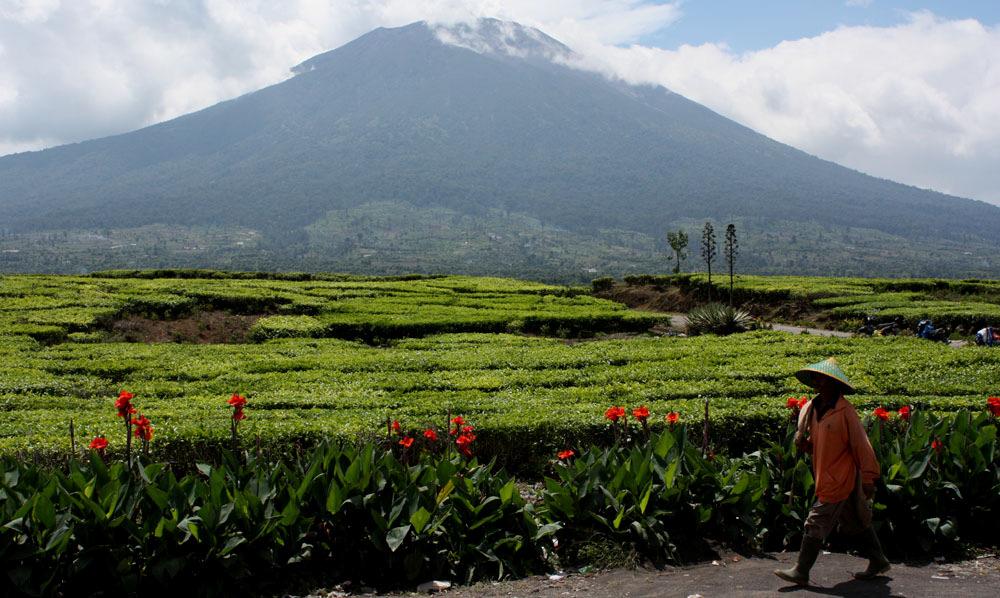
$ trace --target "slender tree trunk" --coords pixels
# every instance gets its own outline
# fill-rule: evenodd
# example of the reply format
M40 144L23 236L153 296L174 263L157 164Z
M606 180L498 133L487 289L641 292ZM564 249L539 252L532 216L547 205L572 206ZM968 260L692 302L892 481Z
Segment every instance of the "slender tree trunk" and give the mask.
M733 274L734 274L733 269L733 264L730 260L729 267L729 283L730 281L729 288L729 304L731 308L733 304L734 277Z
M712 302L712 278L711 261L707 261L708 285L708 302Z

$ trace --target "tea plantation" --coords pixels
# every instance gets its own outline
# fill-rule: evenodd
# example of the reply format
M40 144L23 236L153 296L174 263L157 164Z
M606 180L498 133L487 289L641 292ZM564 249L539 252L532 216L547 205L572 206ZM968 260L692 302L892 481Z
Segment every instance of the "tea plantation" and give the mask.
M230 413L225 401L235 391L248 397L247 418L240 426L244 439L273 451L330 437L357 438L383 433L387 417L415 426L444 423L448 413L462 413L478 424L480 452L521 468L549 458L561 445L605 439L609 431L601 415L609 404L648 405L659 428L667 411L678 411L683 421L700 423L706 398L710 400L713 445L735 451L754 447L784 428L786 396L807 391L791 375L801 365L835 354L862 390L853 400L861 409L908 404L930 411L981 410L986 396L1000 391L1000 351L970 347L959 349L911 338L834 339L763 331L727 337L683 338L645 334L603 334L644 331L666 319L586 295L582 290L509 280L461 277L419 277L400 279L297 275L241 275L191 271L110 273L83 277L15 276L0 278L0 453L44 458L67 453L72 419L78 449L99 433L107 436L113 453L124 449L113 401L122 388L135 393L134 405L154 422L153 457L180 461L227 445ZM252 316L242 343L121 342L115 324L129 318L150 322L177 322L207 309Z
M883 320L898 319L910 326L923 319L930 318L938 325L960 328L967 334L987 325L1000 326L1000 280L982 280L845 278L799 276L765 276L741 275L736 278L733 291L737 303L751 303L761 306L795 306L794 312L810 311L821 320L853 329L863 317L873 315ZM702 297L707 296L708 280L703 273L667 276L626 276L624 282L629 286L675 287ZM711 287L716 298L727 298L729 291L728 276L714 276Z

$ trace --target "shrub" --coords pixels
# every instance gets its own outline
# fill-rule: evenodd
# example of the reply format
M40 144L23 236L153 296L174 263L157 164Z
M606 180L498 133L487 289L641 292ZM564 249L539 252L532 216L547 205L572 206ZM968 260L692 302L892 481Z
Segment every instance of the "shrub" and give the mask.
M597 293L608 291L612 289L616 283L615 279L612 277L606 276L604 277L597 278L592 281L592 292Z
M743 309L717 303L712 303L692 309L688 314L687 332L692 335L709 334L726 335L749 330L753 324L753 319L749 312Z

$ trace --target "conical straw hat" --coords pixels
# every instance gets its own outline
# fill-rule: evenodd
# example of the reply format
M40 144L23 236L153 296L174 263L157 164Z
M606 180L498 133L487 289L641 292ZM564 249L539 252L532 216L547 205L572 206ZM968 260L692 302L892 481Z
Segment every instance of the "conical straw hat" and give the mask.
M815 388L815 382L816 376L821 375L835 379L843 385L845 394L850 394L857 391L846 375L840 368L835 358L830 358L807 366L799 370L795 373L795 377L800 381L808 386Z

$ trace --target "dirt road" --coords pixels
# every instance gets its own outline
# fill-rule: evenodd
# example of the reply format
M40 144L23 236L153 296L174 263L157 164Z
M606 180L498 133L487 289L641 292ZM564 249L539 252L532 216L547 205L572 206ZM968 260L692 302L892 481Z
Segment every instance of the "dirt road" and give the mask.
M769 324L773 330L796 334L800 334L805 333L822 336L828 336L846 338L853 336L851 333L824 329L795 326L780 324ZM680 331L685 331L687 324L687 318L685 314L681 313L668 313L671 319L670 324L671 328Z
M865 582L852 579L850 572L864 567L864 560L846 554L823 554L813 571L811 588L791 586L775 577L771 571L778 567L787 567L796 557L796 553L781 553L769 558L751 558L731 557L712 563L658 570L615 570L586 575L570 574L563 577L540 576L509 582L479 584L434 594L443 598L557 597L576 596L619 598L688 597L789 596L804 598L813 596L876 597L930 597L995 598L1000 595L1000 559L989 557L948 564L894 564L888 576ZM392 596L416 596L412 593Z

